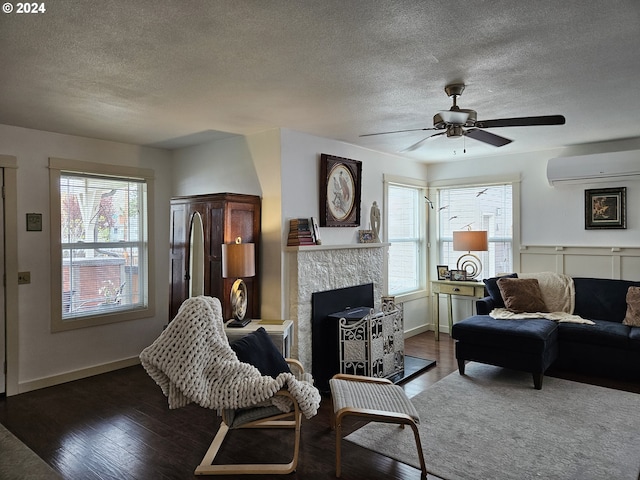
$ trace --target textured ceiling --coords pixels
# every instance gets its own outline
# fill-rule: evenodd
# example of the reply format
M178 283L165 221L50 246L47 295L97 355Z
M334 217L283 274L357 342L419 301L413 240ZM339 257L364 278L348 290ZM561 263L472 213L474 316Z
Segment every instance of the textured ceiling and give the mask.
M447 83L464 82L467 86L457 104L478 111L478 119L564 114L568 122L562 126L495 128L490 131L515 141L499 149L472 139L435 137L407 156L429 162L460 158L464 146L468 156L501 154L640 136L640 4L639 0L516 1L228 0L47 0L45 14L0 14L0 123L137 144L174 148L235 134L250 134L279 126L394 153L429 135L428 131L360 138L360 134L400 129L431 127L433 114L452 105L443 88Z

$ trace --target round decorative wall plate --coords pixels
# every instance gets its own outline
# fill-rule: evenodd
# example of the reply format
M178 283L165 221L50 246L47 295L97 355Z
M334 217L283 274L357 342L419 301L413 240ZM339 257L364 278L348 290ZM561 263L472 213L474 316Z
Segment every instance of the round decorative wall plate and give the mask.
M349 169L343 164L335 164L328 176L327 191L328 207L333 217L338 221L343 221L348 218L354 206L355 181Z
M320 200L320 226L360 226L360 219L361 177L362 162L321 153Z

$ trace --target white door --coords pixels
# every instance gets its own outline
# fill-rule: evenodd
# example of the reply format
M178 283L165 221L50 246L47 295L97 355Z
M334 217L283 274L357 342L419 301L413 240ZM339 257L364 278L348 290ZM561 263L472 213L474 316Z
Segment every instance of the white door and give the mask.
M0 394L6 393L6 360L5 313L5 290L4 287L0 289L0 365ZM4 246L4 199L3 195L0 195L0 278L4 278L5 251ZM4 169L0 168L0 185L4 185Z

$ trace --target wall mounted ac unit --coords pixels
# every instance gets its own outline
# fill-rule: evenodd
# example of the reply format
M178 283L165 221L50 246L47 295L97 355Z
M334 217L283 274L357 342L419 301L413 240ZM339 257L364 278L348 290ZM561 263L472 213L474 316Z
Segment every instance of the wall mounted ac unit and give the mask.
M547 166L547 177L551 186L558 186L564 184L572 184L606 182L625 180L640 180L640 151L628 151L607 153L568 157L560 157L549 159Z

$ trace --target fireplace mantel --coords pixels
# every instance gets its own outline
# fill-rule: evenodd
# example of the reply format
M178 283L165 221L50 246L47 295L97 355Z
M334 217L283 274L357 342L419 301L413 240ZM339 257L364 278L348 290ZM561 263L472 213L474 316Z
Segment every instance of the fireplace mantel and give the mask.
M302 362L306 369L311 369L312 351L312 326L311 314L313 293L369 283L374 283L374 307L379 308L382 296L386 291L386 281L385 274L389 243L356 243L358 244L324 245L285 247L287 254L289 293L289 318L295 322L295 334L292 354Z
M352 249L375 248L387 247L390 246L390 243L384 243L379 242L375 243L365 243L349 244L327 245L319 245L297 246L289 246L285 247L287 252L309 251L320 250L329 250Z

